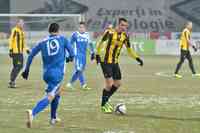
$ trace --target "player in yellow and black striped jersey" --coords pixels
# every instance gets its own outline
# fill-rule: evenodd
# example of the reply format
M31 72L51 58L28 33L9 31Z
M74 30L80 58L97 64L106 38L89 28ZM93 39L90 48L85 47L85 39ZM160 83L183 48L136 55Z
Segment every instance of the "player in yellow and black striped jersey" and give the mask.
M22 19L18 19L17 22L16 26L12 29L11 34L9 40L9 55L13 62L13 66L12 70L10 74L10 78L9 87L11 88L15 88L15 81L20 71L23 67L23 54L25 50L28 54L29 53L29 49L26 47L25 38L25 34L23 30L23 27L24 23Z
M187 23L184 29L181 34L180 38L180 42L179 43L181 52L180 59L179 63L177 65L174 76L177 78L182 78L182 76L178 74L178 72L180 69L185 59L187 59L189 62L189 66L192 72L193 76L200 76L200 74L197 74L195 71L193 63L191 54L190 53L189 47L191 46L194 50L195 51L197 51L196 47L193 45L192 45L191 41L190 37L191 39L192 26L192 22L187 22Z
M102 101L101 105L102 107L102 111L106 113L109 113L113 111L112 107L108 102L109 99L120 86L121 82L121 73L120 68L118 63L119 61L119 56L124 45L126 46L129 56L137 60L142 67L143 63L143 62L139 57L133 50L130 43L129 37L126 32L128 27L128 22L125 18L120 18L119 21L118 26L114 29L111 27L107 28L103 35L102 39L101 40L97 45L97 52L96 56L97 64L101 63L101 67L105 78L106 87L103 90Z

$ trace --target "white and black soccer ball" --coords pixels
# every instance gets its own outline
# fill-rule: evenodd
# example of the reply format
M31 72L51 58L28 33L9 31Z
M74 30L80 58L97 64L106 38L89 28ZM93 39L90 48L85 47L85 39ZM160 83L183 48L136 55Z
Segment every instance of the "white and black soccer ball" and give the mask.
M125 104L124 103L120 103L116 105L115 108L115 113L121 115L125 115L127 113L127 109Z

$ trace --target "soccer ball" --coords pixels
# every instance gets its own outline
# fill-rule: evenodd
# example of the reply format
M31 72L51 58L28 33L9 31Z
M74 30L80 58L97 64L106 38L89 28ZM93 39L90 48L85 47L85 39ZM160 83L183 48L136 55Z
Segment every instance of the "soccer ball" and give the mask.
M119 103L121 104L117 104L115 107L115 113L121 115L125 115L127 110L126 107L127 106L123 103Z

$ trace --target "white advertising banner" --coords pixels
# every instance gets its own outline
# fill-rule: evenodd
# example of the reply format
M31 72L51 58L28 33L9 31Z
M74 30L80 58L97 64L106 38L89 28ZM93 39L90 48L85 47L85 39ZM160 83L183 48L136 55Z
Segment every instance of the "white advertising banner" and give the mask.
M155 51L156 55L179 55L180 53L179 40L156 40L156 46ZM198 51L197 52L193 52L195 51L191 48L190 47L190 51L192 55L200 55L199 46L194 43L198 41L194 40L194 42L193 40L194 44L198 49Z
M178 40L156 40L156 46L155 50L156 48L155 52L156 50L156 55L178 55L180 52Z

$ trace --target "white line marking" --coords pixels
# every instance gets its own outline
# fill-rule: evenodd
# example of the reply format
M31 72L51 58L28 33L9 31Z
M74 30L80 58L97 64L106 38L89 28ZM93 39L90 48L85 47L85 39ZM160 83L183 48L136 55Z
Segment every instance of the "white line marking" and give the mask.
M167 72L159 72L155 73L155 75L163 77L174 77L170 74L167 74Z

